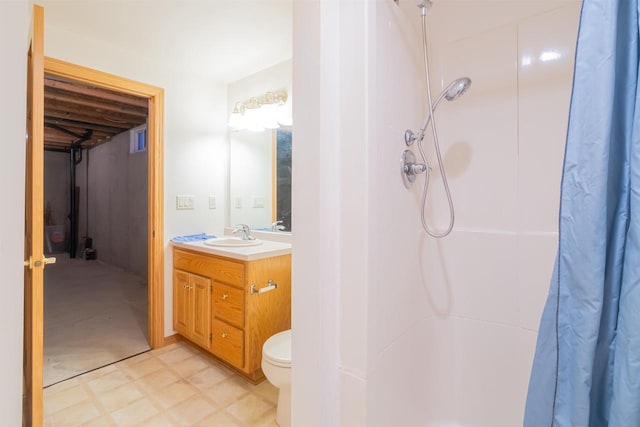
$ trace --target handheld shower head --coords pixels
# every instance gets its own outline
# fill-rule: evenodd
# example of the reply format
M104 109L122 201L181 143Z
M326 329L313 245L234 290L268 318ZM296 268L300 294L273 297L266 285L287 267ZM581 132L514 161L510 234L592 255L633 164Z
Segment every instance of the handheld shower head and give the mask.
M437 107L443 99L450 101L454 101L463 95L469 88L472 82L470 78L466 77L461 77L451 82L439 95L433 104L433 110L431 110L425 120L423 125L417 133L410 130L405 131L405 141L407 145L411 145L416 140L421 141L428 126Z
M432 118L433 113L441 101L445 99L448 101L453 101L459 98L467 91L471 84L471 79L467 77L462 77L453 81L442 91L433 104L433 110L429 112L429 116L425 119L425 123L421 129L421 134L425 134L424 133L427 127Z
M463 77L455 80L446 88L444 92L444 96L448 101L452 101L457 99L461 96L467 91L471 84L471 80L467 77Z
M426 11L431 8L432 4L432 0L416 0L416 3L417 7L421 9L421 15L424 16L426 15Z

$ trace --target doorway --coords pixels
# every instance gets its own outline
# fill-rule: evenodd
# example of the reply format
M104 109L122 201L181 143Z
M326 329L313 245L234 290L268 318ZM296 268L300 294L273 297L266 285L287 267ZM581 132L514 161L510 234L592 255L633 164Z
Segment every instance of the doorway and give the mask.
M148 350L147 246L148 236L148 143L147 138L148 102L146 98L97 87L47 74L44 86L44 247L46 256L56 256L58 262L44 271L44 385L46 387Z
M147 267L148 289L148 343L152 349L164 346L164 250L163 225L163 136L164 93L163 89L58 60L44 57L42 62L32 61L33 66L28 69L37 77L39 64L41 73L141 97L148 100L148 122L147 127L148 149L148 163L147 180L148 190ZM43 264L52 262L47 259L40 261L42 246L32 249L30 244L24 246L29 265L26 271L32 275L25 278L25 418L25 424L41 425L43 417L42 399L43 391L43 302L39 284L38 271L42 271ZM27 243L37 240L38 233L42 237L43 224L37 226L37 215L43 216L44 206L39 209L37 203L27 203L26 223L37 227L27 227L26 234L36 239L26 239ZM42 194L43 184L42 170L38 171L38 161L35 168L27 166L27 202L34 195L33 200L38 201L38 194ZM41 125L34 119L35 126L29 140L37 141L32 145L34 160L42 159L42 145ZM28 79L36 95L44 89L42 80ZM41 41L35 45L41 51ZM32 111L38 111L37 102ZM41 30L41 25L33 25Z

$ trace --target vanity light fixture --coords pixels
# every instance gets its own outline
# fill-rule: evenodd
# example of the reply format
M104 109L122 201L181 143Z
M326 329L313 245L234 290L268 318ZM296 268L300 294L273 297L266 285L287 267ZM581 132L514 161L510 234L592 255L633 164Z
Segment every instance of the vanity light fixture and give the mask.
M233 110L229 117L228 126L237 130L247 129L251 131L261 132L265 129L277 129L282 125L289 126L293 123L285 105L288 98L287 92L283 90L279 91L270 91L259 97L253 97L243 102L236 102Z

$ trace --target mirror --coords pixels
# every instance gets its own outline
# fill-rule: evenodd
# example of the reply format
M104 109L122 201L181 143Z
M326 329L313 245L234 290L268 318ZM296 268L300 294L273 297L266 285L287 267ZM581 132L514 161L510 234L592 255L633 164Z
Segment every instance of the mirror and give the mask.
M260 132L242 131L233 132L230 137L230 198L229 227L240 223L247 224L253 229L263 231L291 231L291 161L292 133L290 127ZM272 230L272 226L275 221L282 221L277 230Z
M238 224L248 224L253 230L291 232L291 171L292 149L292 127L284 125L287 121L280 121L281 125L278 129L247 129L239 130L229 127L229 181L228 226L232 227ZM291 59L228 85L228 103L229 113L243 109L242 105L250 105L249 101L265 94L283 91L287 94L286 102L281 106L287 113L290 119L291 103ZM251 108L246 108L245 113L252 116L257 112ZM282 221L274 227L275 221Z

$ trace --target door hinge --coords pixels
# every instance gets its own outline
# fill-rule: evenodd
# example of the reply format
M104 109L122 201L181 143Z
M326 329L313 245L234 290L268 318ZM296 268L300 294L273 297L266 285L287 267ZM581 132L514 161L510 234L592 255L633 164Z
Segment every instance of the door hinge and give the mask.
M209 340L211 343L212 339L212 333L209 333Z
M212 286L211 284L209 288L210 290L210 295L212 295Z

